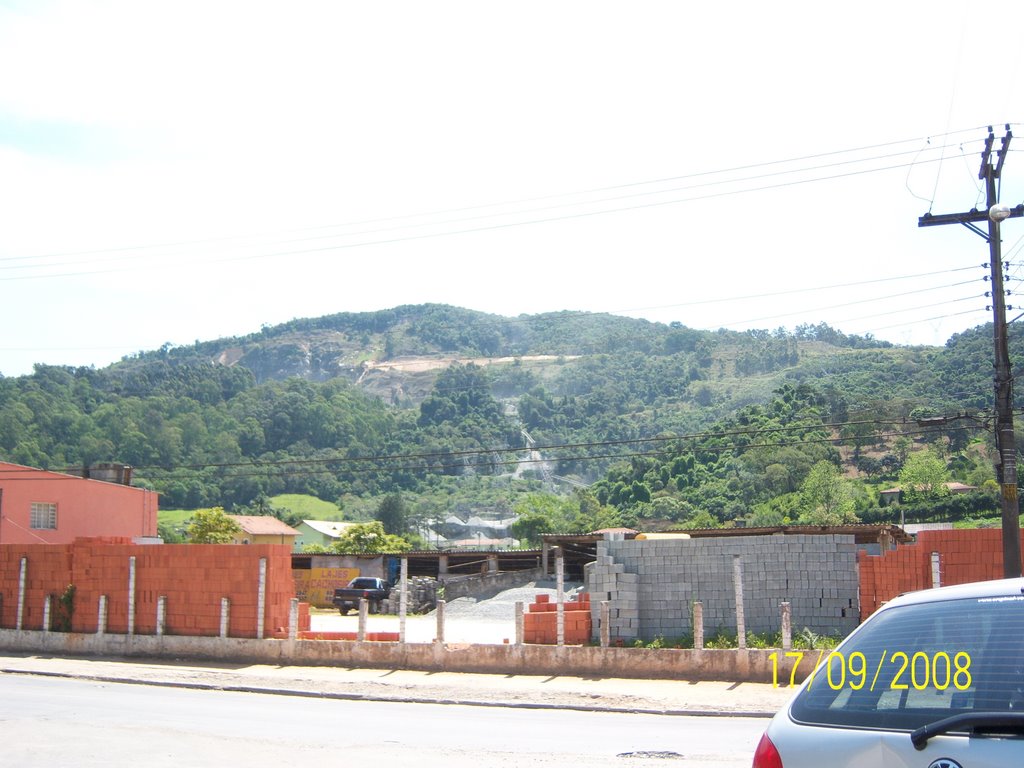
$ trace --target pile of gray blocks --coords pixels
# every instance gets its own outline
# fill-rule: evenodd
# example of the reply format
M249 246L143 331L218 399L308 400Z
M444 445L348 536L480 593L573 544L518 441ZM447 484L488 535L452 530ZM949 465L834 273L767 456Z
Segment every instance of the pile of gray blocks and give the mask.
M640 576L636 573L627 573L624 565L615 562L613 557L601 552L599 543L596 561L584 567L586 590L591 596L591 611L595 637L599 631L600 603L594 600L609 600L609 618L610 638L614 641L632 641L640 638L641 634L639 593Z
M692 634L692 604L699 600L703 605L705 638L720 632L735 634L737 625L734 580L734 557L739 556L742 569L743 600L746 631L761 633L779 632L781 623L780 603L790 602L794 635L805 628L817 634L845 635L859 624L859 585L856 546L852 535L786 535L680 539L612 540L598 542L597 560L586 568L585 576L597 636L601 601L610 601L609 629L612 642L677 638Z
M437 603L437 596L438 580L425 577L414 577L407 580L407 613L412 614L425 613L435 608ZM400 610L400 585L394 585L389 596L382 604L383 612L387 614L398 614Z

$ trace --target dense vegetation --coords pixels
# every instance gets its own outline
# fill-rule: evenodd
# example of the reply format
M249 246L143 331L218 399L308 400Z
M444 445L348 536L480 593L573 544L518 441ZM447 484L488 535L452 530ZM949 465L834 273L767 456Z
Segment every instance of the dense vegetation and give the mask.
M570 313L504 318L444 306L428 305L295 321L248 336L140 353L104 369L38 366L30 376L0 379L0 459L65 471L109 460L134 465L138 481L162 492L161 507L259 509L268 496L285 493L311 494L365 519L373 500L395 491L409 495L413 519L479 503L501 515L541 490L590 484L589 496L571 496L559 520L650 525L798 520L809 496L804 486L815 466L825 461L859 484L851 494L860 519L881 519L876 487L897 480L910 452L929 444L941 453L950 478L978 481L991 477L980 420L967 418L924 429L915 426L921 416L970 416L991 409L991 330L983 327L954 336L944 348L906 348L843 334L825 325L799 327L796 331L710 332L619 317ZM422 397L410 397L402 379L389 384L399 395L378 397L361 381L364 361L394 359L411 354L513 358L502 365L453 364L431 372ZM921 515L983 515L992 505L983 493L978 499L930 500Z

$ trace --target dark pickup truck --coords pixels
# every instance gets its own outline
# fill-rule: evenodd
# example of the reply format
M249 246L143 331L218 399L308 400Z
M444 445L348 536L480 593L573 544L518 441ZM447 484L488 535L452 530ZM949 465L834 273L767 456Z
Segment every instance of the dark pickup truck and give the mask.
M371 613L379 613L383 602L390 594L390 584L382 579L370 577L357 577L350 582L347 587L335 589L332 603L339 609L341 615L346 615L350 609L358 609L359 601L364 598L369 601L369 608Z

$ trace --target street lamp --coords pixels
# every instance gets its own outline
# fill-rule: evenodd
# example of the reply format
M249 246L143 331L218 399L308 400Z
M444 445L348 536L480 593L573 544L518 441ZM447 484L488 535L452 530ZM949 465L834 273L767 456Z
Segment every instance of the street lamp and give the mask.
M1001 222L1010 217L1012 213L1012 210L1008 205L998 203L991 206L989 210L989 216L990 220L998 225Z

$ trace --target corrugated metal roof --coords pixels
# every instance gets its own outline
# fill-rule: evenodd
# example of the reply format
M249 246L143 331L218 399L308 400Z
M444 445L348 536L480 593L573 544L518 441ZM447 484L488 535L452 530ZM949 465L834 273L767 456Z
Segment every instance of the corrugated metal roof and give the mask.
M359 524L354 522L331 521L323 520L303 520L303 523L319 533L336 538L340 536L346 529Z

